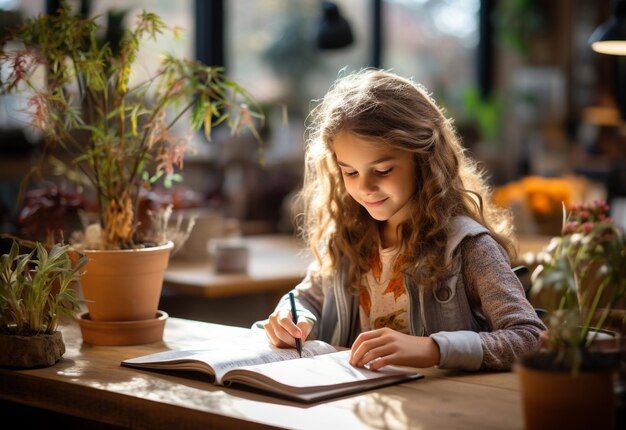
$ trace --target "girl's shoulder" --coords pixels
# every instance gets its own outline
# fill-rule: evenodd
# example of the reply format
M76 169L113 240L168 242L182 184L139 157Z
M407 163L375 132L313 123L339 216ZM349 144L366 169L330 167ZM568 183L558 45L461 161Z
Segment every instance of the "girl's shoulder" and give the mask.
M445 254L447 259L450 259L455 251L464 239L468 237L474 237L480 235L484 235L484 233L489 233L489 231L486 227L470 217L464 216L454 216L451 220L448 230L448 240Z
M509 265L508 255L502 246L487 232L487 233L470 236L464 238L458 247L462 258L464 262L480 263L480 261L489 260L493 264L495 263Z
M462 215L451 217L450 225L448 229L449 237L452 238L459 236L461 239L466 236L471 235L475 235L489 231L485 226L474 219L470 217Z

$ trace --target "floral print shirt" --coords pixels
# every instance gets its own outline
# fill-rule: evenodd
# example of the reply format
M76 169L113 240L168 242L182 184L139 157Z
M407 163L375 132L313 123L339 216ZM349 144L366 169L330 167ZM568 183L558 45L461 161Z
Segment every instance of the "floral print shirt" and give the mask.
M388 327L403 333L409 333L409 327L407 319L408 298L404 282L404 277L400 269L402 257L397 248L387 248L378 250L379 252L370 257L370 271L363 276L359 292L359 308L361 331Z

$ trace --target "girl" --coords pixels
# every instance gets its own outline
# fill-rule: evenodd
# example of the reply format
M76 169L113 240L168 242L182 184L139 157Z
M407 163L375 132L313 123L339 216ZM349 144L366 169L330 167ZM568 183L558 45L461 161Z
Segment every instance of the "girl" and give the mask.
M511 268L511 223L507 213L492 206L486 180L465 153L451 124L424 89L412 82L389 72L367 69L340 78L312 112L306 149L303 197L303 234L316 258L302 283L294 289L298 311L297 325L292 322L288 296L283 297L274 312L262 324L271 343L279 347L294 347L296 339L316 338L338 346L351 347L350 364L375 370L387 364L468 369L508 369L521 354L539 347L539 334L545 327L526 298L522 286Z

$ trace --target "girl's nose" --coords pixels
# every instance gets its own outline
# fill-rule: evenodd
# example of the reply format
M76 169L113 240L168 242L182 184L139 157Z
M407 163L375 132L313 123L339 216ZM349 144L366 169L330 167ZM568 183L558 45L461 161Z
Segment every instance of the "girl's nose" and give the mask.
M359 182L358 186L360 192L365 193L370 193L374 191L378 188L376 179L371 175L361 175L359 178Z

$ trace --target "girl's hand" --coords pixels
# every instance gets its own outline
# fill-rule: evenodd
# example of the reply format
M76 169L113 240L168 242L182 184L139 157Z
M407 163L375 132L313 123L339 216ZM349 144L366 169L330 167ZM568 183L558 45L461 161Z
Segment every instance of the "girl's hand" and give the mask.
M311 321L303 317L299 317L297 325L293 323L290 310L282 309L273 312L269 317L268 322L263 325L267 336L271 344L281 348L295 348L296 344L295 338L300 338L303 345L313 326Z
M357 367L364 367L369 363L369 370L376 370L388 364L425 368L434 366L439 363L440 355L439 348L435 341L429 337L423 337L404 334L389 328L382 328L362 333L358 336L351 348L350 364Z

